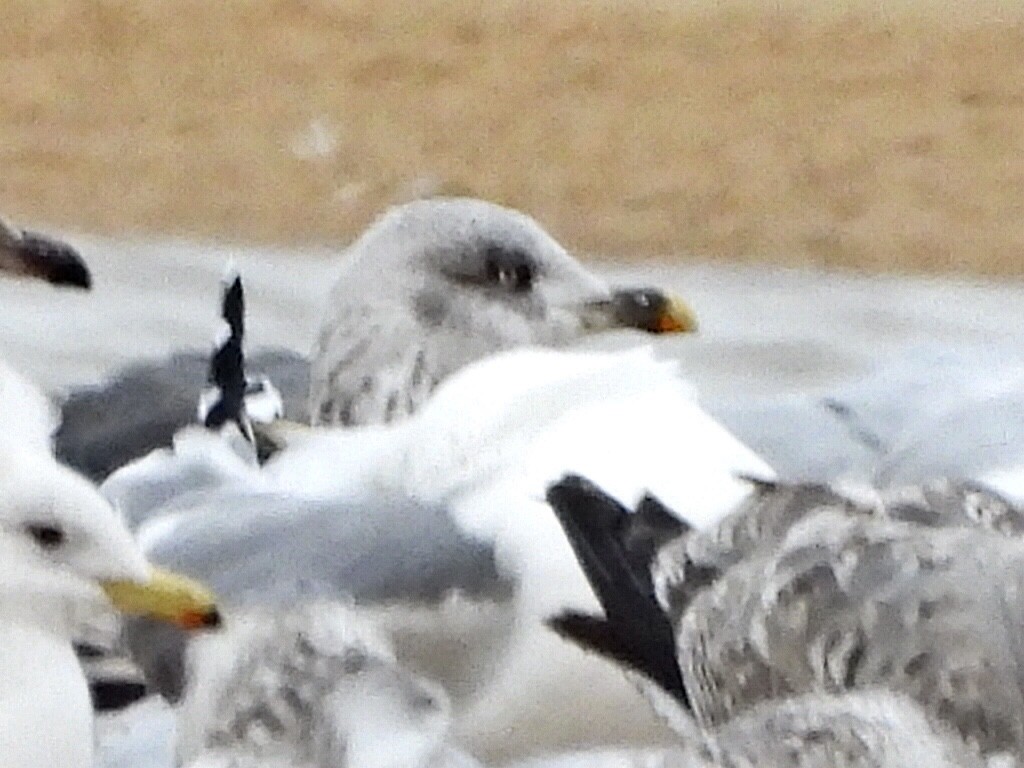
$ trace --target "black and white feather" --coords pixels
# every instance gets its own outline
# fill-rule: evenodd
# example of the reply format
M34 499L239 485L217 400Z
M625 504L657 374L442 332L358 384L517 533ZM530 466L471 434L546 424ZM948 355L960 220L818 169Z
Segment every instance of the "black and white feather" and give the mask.
M281 417L283 413L283 401L279 392L265 376L249 380L246 374L244 346L245 326L245 310L244 291L241 276L230 267L223 283L221 312L224 324L216 339L214 352L211 357L208 378L209 387L201 394L198 410L199 420L209 429L218 429L228 423L234 423L250 443L255 443L252 421L264 423Z

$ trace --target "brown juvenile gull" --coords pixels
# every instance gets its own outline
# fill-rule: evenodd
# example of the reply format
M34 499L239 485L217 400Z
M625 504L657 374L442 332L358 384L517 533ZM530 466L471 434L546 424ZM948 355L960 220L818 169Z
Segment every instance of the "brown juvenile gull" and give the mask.
M1022 678L1024 614L1024 541L985 525L942 524L936 526L829 508L801 517L777 539L761 545L720 574L706 572L687 559L687 548L669 544L660 550L651 569L637 568L628 543L629 513L582 478L568 478L551 489L549 498L605 608L605 617L563 613L552 622L560 632L657 684L641 686L660 711L680 722L691 717L703 728L716 728L760 704L779 697L884 687L914 698L929 716L944 723L987 758L1008 754L1019 760L1024 754L1024 682ZM684 540L701 539L701 532L688 532ZM672 595L683 583L685 596Z
M696 327L693 313L680 301L659 290L613 290L565 251L533 218L511 209L475 199L433 199L413 202L390 209L340 256L339 273L309 365L294 353L277 351L265 360L258 353L250 358L250 370L267 374L283 394L287 419L325 424L360 425L387 423L406 417L419 408L439 383L467 364L503 350L527 346L565 346L604 329L629 328L655 333L691 331ZM139 366L115 377L109 385L72 393L63 408L63 425L56 439L59 457L98 480L131 460L170 443L174 432L194 420L195 405L205 380L207 354L178 355L164 363Z

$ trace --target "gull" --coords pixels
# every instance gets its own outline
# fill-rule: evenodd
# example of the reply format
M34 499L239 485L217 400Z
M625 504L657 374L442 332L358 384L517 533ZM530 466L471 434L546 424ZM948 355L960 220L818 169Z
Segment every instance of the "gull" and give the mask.
M478 764L448 744L450 706L443 688L400 667L386 639L356 609L335 602L318 601L286 608L253 609L226 616L226 630L193 643L189 653L190 676L195 682L178 710L178 764L190 768L452 768L473 768Z
M554 617L551 625L563 635L627 667L660 712L680 723L693 719L702 729L715 729L769 700L791 696L884 688L913 698L929 717L951 729L986 758L1024 756L1024 689L1020 678L1024 542L987 521L966 525L955 515L923 523L826 507L801 516L720 572L706 569L687 553L700 550L701 532L683 531L680 538L660 548L652 562L643 567L629 540L631 513L582 477L569 477L549 489L549 499L603 605L605 615L567 613Z
M390 423L409 416L425 403L438 384L469 363L501 351L527 346L566 347L602 331L626 328L652 332L684 332L696 329L695 313L678 298L658 290L615 290L579 263L532 218L520 212L480 200L439 198L412 202L390 209L341 254L337 276L309 362L283 350L250 357L250 369L268 374L284 395L286 418L319 424L351 426ZM171 443L175 431L192 422L206 367L206 354L177 355L165 363L135 366L101 387L72 392L63 407L63 425L57 437L57 455L98 481L134 458Z
M180 435L176 452L161 451L112 476L103 489L142 520L138 535L152 560L210 582L227 603L288 602L308 594L351 595L361 607L373 607L393 633L403 662L443 683L457 700L455 737L481 755L510 756L526 751L653 738L658 724L642 712L638 722L615 712L616 701L631 693L618 677L550 634L539 620L564 605L590 606L592 596L542 502L544 487L567 467L600 472L628 499L652 486L669 499L690 501L697 522L708 523L752 491L732 473L764 467L699 411L673 364L656 361L648 349L621 353L573 353L521 349L472 365L443 385L418 415L393 426L321 430L293 435L284 449L262 468L235 443L196 429ZM182 692L181 642L133 627L128 638L149 679L173 698ZM143 488L164 512L130 506L131 488ZM585 693L588 716L558 720ZM194 483L204 466L204 484Z
M32 383L0 361L0 712L0 754L6 767L21 768L49 765L71 768L91 768L93 761L93 716L87 683L71 643L82 622L111 606L125 612L145 614L191 629L216 625L219 619L211 596L196 583L150 566L121 519L92 484L53 459L50 440L58 419L54 406ZM41 235L22 232L0 220L0 270L82 288L90 286L89 271L73 248Z
M140 540L153 560L209 581L227 601L243 604L293 600L305 594L348 595L381 614L404 664L443 683L455 701L455 737L480 757L500 759L561 747L656 738L662 727L645 712L635 723L614 710L616 702L629 690L616 675L598 670L588 715L560 722L555 715L571 707L593 661L550 634L540 622L547 610L594 601L543 501L544 488L567 470L598 472L624 499L633 500L652 488L702 526L720 518L752 491L739 474L772 478L772 469L705 414L675 364L658 361L650 349L605 353L521 345L468 363L439 382L412 412L382 424L345 425L346 414L363 413L374 398L319 409L319 414L338 414L340 424L307 429L270 424L283 448L261 468L245 442L193 428L178 433L172 450L159 450L112 474L102 488L137 527ZM556 324L585 334L626 324L651 331L685 330L672 301L652 289L601 289L561 302ZM181 640L136 624L128 628L129 645L155 687L174 700L186 690ZM449 288L473 306L497 304L502 314L546 283L542 272L517 286L486 267L495 253L476 250L456 261L465 272L467 258L481 260L480 281ZM323 402L339 403L331 384ZM369 288L350 292L359 301Z
M479 764L449 744L450 706L443 689L399 666L385 638L355 608L331 602L317 602L281 610L258 609L227 616L227 630L192 644L189 654L190 676L196 681L178 711L178 764L191 768L235 768L280 766L290 768L427 768L473 768ZM672 766L676 768L724 768L770 764L779 768L823 768L841 764L869 768L916 768L922 764L942 768L981 768L985 763L960 740L932 719L909 697L880 690L856 692L838 696L812 694L757 706L713 732L696 734L669 749L613 753L608 766ZM606 764L587 752L535 759L533 765Z
M189 629L215 625L218 617L209 594L192 583L151 567L114 510L88 481L58 464L48 451L11 443L8 439L0 441L0 753L10 768L50 765L84 768L92 766L92 711L87 684L72 647L72 640L84 618L104 609L108 603L123 611L148 614Z

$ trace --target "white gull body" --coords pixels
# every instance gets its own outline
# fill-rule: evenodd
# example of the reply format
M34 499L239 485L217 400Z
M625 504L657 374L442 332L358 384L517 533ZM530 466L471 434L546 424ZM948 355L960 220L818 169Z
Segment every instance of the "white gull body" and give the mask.
M261 517L260 497L272 504L283 496L312 501L339 500L339 511L330 524L341 532L354 523L346 514L373 515L373 499L401 497L428 508L442 506L460 531L492 548L499 571L514 582L513 632L500 638L496 662L476 669L466 697L456 703L455 734L478 758L503 759L592 745L650 743L668 736L654 716L632 705L635 694L617 672L557 638L542 625L543 620L564 608L591 609L595 601L543 497L545 487L569 471L591 474L631 507L644 493L654 493L700 527L714 524L752 492L742 475L773 478L772 469L704 413L674 364L657 361L649 348L619 353L570 352L536 349L515 350L470 365L446 381L415 416L390 426L321 429L291 433L285 450L261 470L239 458L219 436L193 434L189 450L159 452L115 474L103 488L112 497L130 506L134 491L159 475L167 513L152 516L138 532L151 556L203 528L214 559L219 549L237 558L243 546L275 547L279 562L289 560L290 535L256 543L245 539L246 520ZM220 481L218 503L212 507L201 501L211 493L210 484L195 494L196 461L207 449ZM430 644L452 619L435 610L435 627L418 630L417 642ZM383 552L363 565L384 577L399 566ZM315 570L317 564L297 558L295 568ZM238 503L231 504L231 488L238 492ZM336 584L337 593L346 594L346 584ZM426 544L444 550L444 541ZM185 482L176 496L175 480Z

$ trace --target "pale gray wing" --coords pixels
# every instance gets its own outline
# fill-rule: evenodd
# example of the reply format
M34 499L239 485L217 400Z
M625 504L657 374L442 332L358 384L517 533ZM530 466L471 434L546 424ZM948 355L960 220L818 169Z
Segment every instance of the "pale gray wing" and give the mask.
M947 477L964 480L979 479L993 471L1024 467L1024 391L977 398L966 398L956 407L914 425L902 442L886 456L878 472L878 482L888 485L919 482L938 477Z
M954 350L946 348L921 347L904 350L897 358L880 363L870 375L826 395L798 395L758 401L710 403L709 410L739 437L772 464L785 480L829 482L842 478L866 479L883 486L925 482L939 478L974 479L991 469L1024 464L1024 359L1016 350L997 347Z
M256 452L238 430L232 427L217 432L193 425L175 436L174 449L159 449L112 474L100 487L101 492L121 513L131 530L136 533L150 519L203 506L208 498L228 488L245 487L258 482L258 469Z
M62 407L62 422L55 439L57 458L100 483L115 470L155 449L170 445L174 434L185 425L194 423L200 394L206 385L209 362L209 353L183 352L162 361L133 366L115 375L109 383L70 392ZM309 366L304 357L287 349L262 350L248 357L247 368L252 375L265 374L280 391L284 402L285 417L293 421L308 422Z
M155 562L202 579L228 603L285 603L297 597L350 595L360 601L379 602L401 600L419 603L436 602L455 589L473 597L496 597L503 588L495 568L492 549L463 535L443 508L420 505L406 499L381 499L366 505L226 490L205 494L201 506L190 509L191 520L149 548L146 553Z
M197 516L149 549L148 554L153 561L199 579L212 587L225 607L262 604L283 605L315 598L353 599L360 605L436 606L455 592L473 600L504 601L511 596L511 585L497 571L492 548L465 537L442 508L418 505L403 499L383 499L366 506L253 493L225 491L205 495ZM183 634L168 627L137 620L126 629L127 644L152 685L172 699L180 694L184 680L182 669Z
M866 441L858 439L821 397L804 395L740 402L711 402L707 404L708 412L774 468L780 478L788 481L829 482L841 477L871 477L879 457L878 452Z
M824 513L794 526L783 545L738 564L694 600L680 618L678 639L681 664L698 720L714 725L766 699L810 692L827 692L885 686L913 697L929 712L987 751L1009 750L1022 755L1024 727L1017 714L1024 706L1021 673L1024 662L1020 639L1024 607L1016 597L1024 586L1024 548L1020 542L974 528L937 528Z
M835 394L830 400L847 410L862 431L874 435L881 448L874 477L881 486L926 482L940 477L975 479L991 469L1024 464L1024 360L1017 349L992 346L978 349L954 350L929 348L909 350L899 359L881 366L872 376Z

